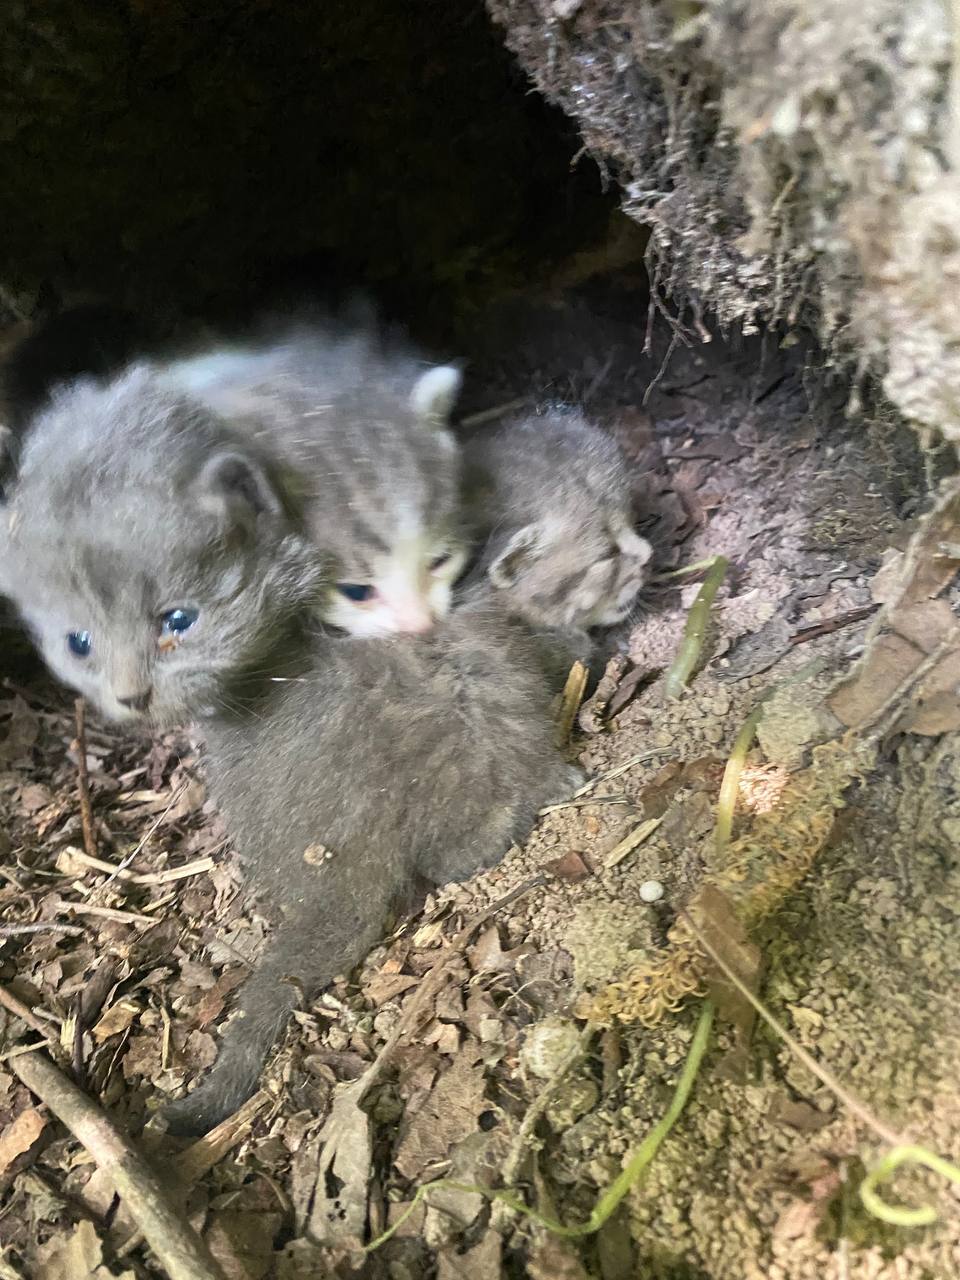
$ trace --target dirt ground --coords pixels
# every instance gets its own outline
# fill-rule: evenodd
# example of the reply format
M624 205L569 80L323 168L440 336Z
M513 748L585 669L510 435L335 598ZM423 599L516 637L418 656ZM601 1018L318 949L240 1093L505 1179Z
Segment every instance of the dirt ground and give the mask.
M863 652L884 576L926 505L932 469L894 423L848 419L812 355L760 338L739 344L658 340L647 356L634 300L581 294L537 311L517 306L474 343L471 393L475 410L530 392L578 399L621 440L634 461L641 525L657 546L657 575L720 553L730 560L699 672L680 701L667 702L659 677L673 659L699 580L660 578L650 588L579 717L573 748L596 783L577 803L545 814L529 842L484 876L436 894L363 964L298 1015L254 1102L231 1126L185 1151L149 1122L154 1106L215 1060L217 1027L264 933L263 922L245 912L238 871L204 789L200 746L185 732L134 742L90 721L85 741L100 867L83 853L73 700L41 678L5 686L0 709L0 913L6 926L39 925L0 938L3 984L29 1005L83 1081L159 1165L177 1174L182 1207L230 1278L312 1280L328 1276L656 1280L934 1280L960 1273L959 1200L931 1178L900 1176L884 1191L889 1201L936 1204L941 1220L924 1230L883 1227L860 1209L856 1188L878 1142L762 1023L745 1044L721 1018L687 1108L644 1177L597 1236L566 1242L474 1192L445 1188L417 1206L382 1249L363 1257L356 1244L400 1219L419 1185L439 1177L492 1187L507 1173L545 1216L580 1224L667 1105L694 1032L697 999L648 1027L613 1016L559 1082L533 1125L522 1120L580 1033L589 1000L650 960L712 867L717 795L726 759L744 719L774 685L742 783L735 836L771 822L810 762L809 745L833 734L823 695ZM795 1038L882 1118L948 1157L960 1153L960 1026L955 977L960 968L960 734L883 736L868 776L852 787L813 868L754 932L762 961L759 992ZM38 1035L10 1017L0 1072L0 1276L50 1279L160 1274L91 1159L18 1081L7 1053ZM335 1163L320 1158L336 1086L359 1079L398 1030L360 1109L345 1107ZM662 819L646 840L624 854L621 839L648 818Z

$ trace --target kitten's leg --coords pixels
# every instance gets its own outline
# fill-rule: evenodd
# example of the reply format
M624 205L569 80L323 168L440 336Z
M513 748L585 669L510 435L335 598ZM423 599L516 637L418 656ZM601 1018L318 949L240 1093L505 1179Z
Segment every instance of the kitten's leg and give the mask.
M235 1012L222 1037L217 1061L200 1085L185 1097L163 1109L162 1114L172 1133L191 1135L204 1133L233 1113L255 1090L266 1058L279 1039L293 1010L338 974L349 971L382 934L395 890L403 891L405 885L389 883L391 875L376 867L365 877L362 868L345 869L341 875L325 877L323 904L284 921L267 941L263 958L240 992Z

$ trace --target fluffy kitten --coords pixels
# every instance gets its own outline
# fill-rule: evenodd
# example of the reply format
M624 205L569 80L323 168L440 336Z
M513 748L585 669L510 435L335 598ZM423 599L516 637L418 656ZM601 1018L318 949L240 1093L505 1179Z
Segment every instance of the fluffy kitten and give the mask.
M652 547L634 531L627 463L615 441L584 419L580 412L549 409L539 415L514 418L467 439L463 445L466 501L475 526L487 539L478 565L509 611L537 625L588 627L613 625L625 620L643 583Z
M238 1106L254 1087L265 1057L302 996L350 968L380 934L392 904L405 896L415 875L443 882L492 863L528 831L539 807L567 793L579 778L554 747L548 664L571 656L548 649L521 624L507 620L491 602L468 602L425 637L340 640L311 631L308 615L325 588L322 564L304 531L300 497L254 439L238 439L223 421L152 385L149 374L138 370L108 391L80 387L37 422L28 438L9 519L0 526L0 572L55 670L115 718L159 725L197 717L206 736L212 785L255 888L281 909L283 918L240 996L216 1065L200 1088L169 1111L178 1131L205 1130Z
M452 587L466 561L466 549L460 524L459 451L445 424L460 386L460 373L453 367L428 368L400 347L382 348L370 324L345 333L315 325L296 328L246 346L215 348L167 366L161 376L172 386L193 396L252 436L265 436L307 480L307 525L315 544L337 560L337 581L321 607L324 620L357 636L426 631L450 609Z

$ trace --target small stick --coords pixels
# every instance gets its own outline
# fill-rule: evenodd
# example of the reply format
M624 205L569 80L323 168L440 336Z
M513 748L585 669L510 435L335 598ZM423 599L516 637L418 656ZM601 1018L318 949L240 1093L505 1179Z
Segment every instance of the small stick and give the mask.
M81 935L86 931L81 927L55 921L40 921L42 922L4 925L0 926L0 939L20 935L52 931L72 935Z
M3 986L0 986L0 1004L46 1039L50 1028L42 1022L33 1011Z
M97 845L89 785L89 777L87 765L87 749L85 725L85 700L79 696L75 701L76 738L78 750L78 790L82 831L85 851L91 857L97 856Z
M527 396L515 399L460 419L459 427L469 429L479 426L503 416L506 414L522 408L531 403L531 397Z
M187 783L185 779L173 793L167 805L152 824L132 851L126 855L101 888L105 888L126 869L139 854L162 823L176 802L186 790Z
M644 820L609 851L604 860L604 867L613 868L642 843L659 827L663 820L663 816Z
M178 1178L185 1190L216 1165L247 1133L255 1116L271 1099L269 1094L261 1090L252 1097L233 1115L199 1139L174 1158L173 1164ZM142 1231L136 1231L114 1251L114 1258L119 1261L143 1243L144 1237Z
M69 902L64 902L59 909L63 911L68 911L78 915L90 915L125 923L154 925L156 922L155 918L147 915L94 905Z
M118 879L124 883L136 885L159 885L189 877L212 869L216 865L213 857L205 856L178 867L152 873L134 873L117 864L98 858L93 858L81 851L75 849L71 854L73 861L110 875L112 879Z
M12 1060L11 1070L58 1118L87 1150L97 1164L111 1179L117 1192L170 1280L225 1280L224 1274L193 1229L172 1209L162 1183L125 1136L117 1130L97 1104L78 1089L45 1054L37 1052Z

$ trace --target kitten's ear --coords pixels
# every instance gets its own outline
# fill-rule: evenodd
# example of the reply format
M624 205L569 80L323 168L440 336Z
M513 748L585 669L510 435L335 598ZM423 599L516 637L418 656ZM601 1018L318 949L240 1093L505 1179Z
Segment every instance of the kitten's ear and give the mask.
M273 481L260 461L235 450L222 450L207 459L201 468L196 483L200 504L227 523L250 523L263 514L277 515L282 511L283 505Z
M453 365L435 367L427 371L417 379L410 396L410 405L414 413L422 420L428 423L438 425L446 425L462 384L462 371Z
M487 572L491 582L496 588L504 589L513 586L522 574L525 562L535 557L538 540L537 525L531 524L522 528L513 534L504 548L490 565Z

